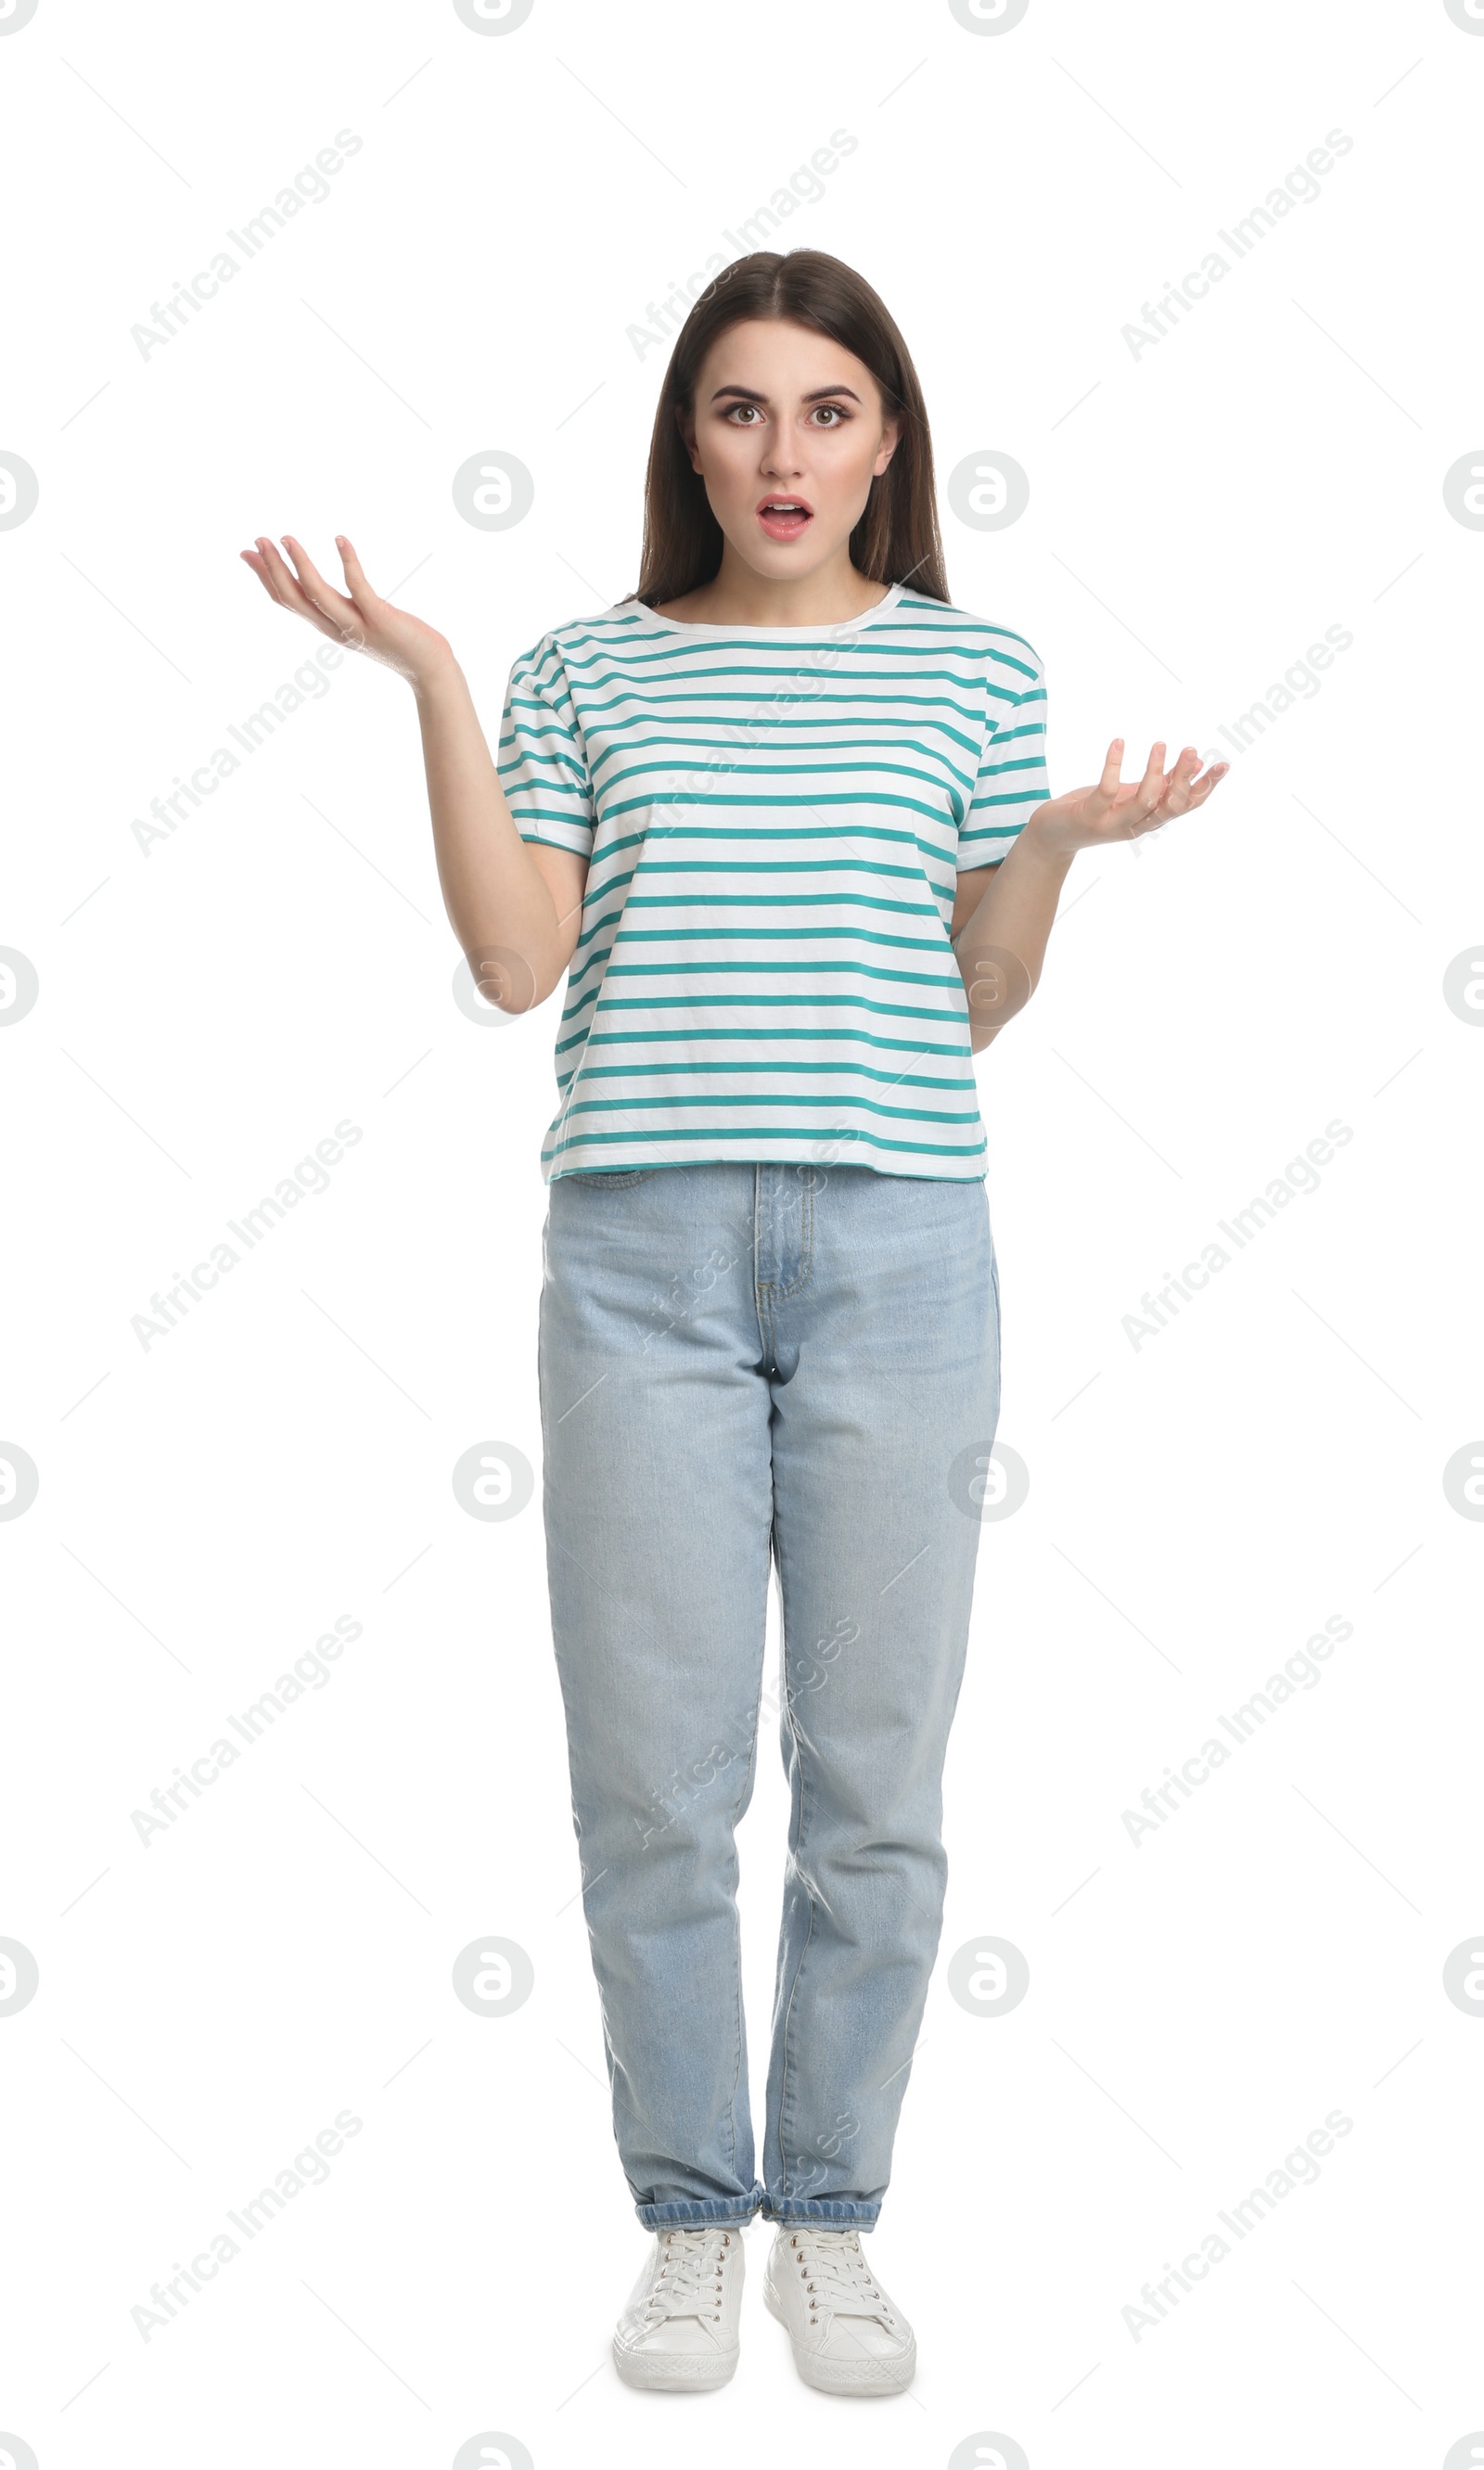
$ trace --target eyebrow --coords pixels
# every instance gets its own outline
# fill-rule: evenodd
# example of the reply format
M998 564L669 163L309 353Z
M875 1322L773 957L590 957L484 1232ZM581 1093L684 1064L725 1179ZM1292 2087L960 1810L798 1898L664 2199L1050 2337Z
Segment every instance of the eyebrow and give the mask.
M710 399L713 403L726 395L764 405L769 399L760 391L740 385L730 384L718 388ZM861 399L852 388L844 384L811 390L800 399L805 403L813 403L829 397L844 396L859 403Z

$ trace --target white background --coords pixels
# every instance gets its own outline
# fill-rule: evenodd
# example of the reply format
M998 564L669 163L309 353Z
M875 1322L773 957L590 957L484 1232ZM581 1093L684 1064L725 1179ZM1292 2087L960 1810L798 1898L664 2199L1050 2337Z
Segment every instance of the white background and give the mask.
M540 0L518 31L481 36L443 0L268 0L250 12L45 0L0 47L9 382L0 442L39 476L35 513L0 536L10 851L1 939L35 967L39 999L7 1033L10 1313L0 1433L40 1470L35 1504L0 1531L7 1585L1 1931L35 1955L37 1994L0 2025L6 2150L1 2429L42 2464L437 2464L497 2431L548 2470L653 2458L659 2446L869 2464L1029 2463L1439 2465L1483 2421L1480 2019L1444 1994L1445 1959L1484 1923L1478 1794L1478 1526L1445 1498L1444 1464L1480 1436L1476 1035L1442 993L1449 962L1482 942L1474 755L1482 538L1444 504L1444 474L1481 443L1476 259L1484 43L1438 5L1043 1L987 39L938 4ZM606 2342L643 2248L613 2147L548 1631L540 1507L482 1524L453 1499L454 1459L485 1440L540 1459L534 1356L555 1011L479 1027L457 1008L406 687L354 664L148 855L130 828L313 648L237 559L257 531L355 539L372 579L451 636L492 733L516 653L637 580L643 456L666 350L628 332L840 129L858 143L780 233L857 265L900 318L928 394L941 485L965 456L1009 454L1031 476L1029 510L1000 533L943 518L955 600L1027 636L1047 662L1053 786L1094 778L1108 737L1210 746L1334 624L1355 641L1246 751L1200 817L1072 874L1034 1005L978 1062L1006 1324L1002 1436L1031 1469L1028 1502L984 1533L971 1654L948 1771L948 1919L872 2258L919 2334L911 2396L867 2409L808 2392L761 2304L758 2225L736 2382L689 2401L621 2388ZM305 1699L146 1850L130 1818L345 1613L364 1633ZM329 1177L165 1337L143 1348L130 1321L344 1118L363 1133ZM1227 1765L1135 1848L1122 1817L1335 1614L1354 1635ZM314 2185L147 2341L130 2314L344 2109L363 2126ZM175 338L143 357L129 331L346 128L362 149ZM1335 2109L1354 2123L1322 2168L1137 2340L1123 2314ZM1353 148L1171 333L1135 358L1121 331L1337 128ZM1206 1290L1136 1347L1123 1322L1336 1118L1353 1137ZM786 1804L768 1746L742 1847L754 2054L766 2040ZM950 1954L987 1933L1025 1952L1030 1994L1006 2016L965 2013L944 1986ZM452 1992L455 1956L490 1932L528 1951L536 1989L515 2014L475 2016ZM477 452L515 454L535 476L532 512L503 533L460 519L451 477Z

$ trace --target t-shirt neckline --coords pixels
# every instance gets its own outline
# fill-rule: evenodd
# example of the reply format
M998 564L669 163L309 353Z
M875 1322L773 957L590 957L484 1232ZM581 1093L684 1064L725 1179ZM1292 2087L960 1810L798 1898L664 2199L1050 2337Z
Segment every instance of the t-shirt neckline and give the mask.
M818 625L770 626L683 620L664 616L632 596L616 605L616 613L633 609L659 626L685 635L716 637L723 636L776 639L801 639L811 636L840 636L854 633L895 609L907 586L900 582L893 584L881 600L850 618Z

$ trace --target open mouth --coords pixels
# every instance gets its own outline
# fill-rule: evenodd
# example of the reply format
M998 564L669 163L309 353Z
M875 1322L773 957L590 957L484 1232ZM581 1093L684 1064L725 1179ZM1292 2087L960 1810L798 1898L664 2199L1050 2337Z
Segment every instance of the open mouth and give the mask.
M803 500L780 496L763 501L756 510L760 525L769 537L781 542L799 538L813 518L812 510Z

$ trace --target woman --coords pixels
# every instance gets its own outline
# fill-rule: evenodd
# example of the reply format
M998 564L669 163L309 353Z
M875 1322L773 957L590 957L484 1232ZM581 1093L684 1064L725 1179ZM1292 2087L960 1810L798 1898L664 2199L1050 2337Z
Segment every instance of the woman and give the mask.
M964 1664L981 1507L999 1403L999 1296L972 1060L1032 993L1072 858L1200 806L1226 767L1154 746L1143 780L1125 785L1115 739L1098 785L1049 797L1041 664L1025 639L950 604L937 528L928 420L907 347L874 291L835 258L802 250L742 258L697 302L676 343L654 426L639 586L611 612L547 633L512 666L497 776L461 670L443 637L375 595L348 541L337 540L347 591L328 587L295 540L243 553L276 601L407 677L418 702L439 872L450 920L489 999L520 1013L568 982L556 1050L560 1104L542 1151L548 1196L539 1350L548 1573L589 1931L602 2003L616 2141L651 2251L614 2337L619 2374L652 2389L719 2386L736 2365L745 2225L756 2210L777 2225L764 2287L807 2382L843 2394L900 2391L915 2369L914 2334L866 2262L942 1921L941 1768ZM734 1829L753 1790L770 1564L777 1562L784 1619L782 1749L793 1810L761 2151L754 2163L741 2001Z

